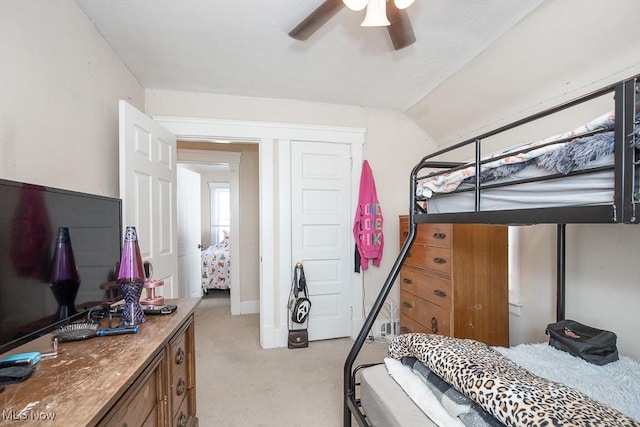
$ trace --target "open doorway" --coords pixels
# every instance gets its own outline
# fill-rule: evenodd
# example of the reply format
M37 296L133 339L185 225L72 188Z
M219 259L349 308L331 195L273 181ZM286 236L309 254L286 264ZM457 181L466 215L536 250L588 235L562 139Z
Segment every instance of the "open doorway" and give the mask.
M200 174L200 199L201 211L200 242L202 253L200 268L200 284L202 294L208 297L228 298L232 314L258 313L260 305L259 294L259 254L257 241L259 234L259 218L254 214L259 197L258 162L258 145L254 143L230 143L190 142L178 141L178 164ZM229 217L222 219L216 207L216 197L224 199L225 188L228 192Z
M242 246L252 245L258 254L259 270L256 297L259 304L260 322L260 344L263 348L286 347L288 331L287 300L290 289L292 257L291 238L290 171L291 161L289 154L292 141L318 141L348 144L353 148L350 171L352 195L356 198L366 130L362 128L340 127L269 122L168 116L155 116L154 120L177 136L178 140L198 142L219 142L221 138L230 141L251 141L258 146L259 184L258 197L252 199L242 213L258 219L258 224L246 240L240 242ZM351 289L352 337L356 336L363 323L363 283L361 275L351 272L343 277ZM245 287L243 282L243 311L245 302ZM244 221L241 230L247 232ZM245 198L245 192L243 187L240 192ZM351 245L349 257L354 253ZM356 214L352 211L350 219Z

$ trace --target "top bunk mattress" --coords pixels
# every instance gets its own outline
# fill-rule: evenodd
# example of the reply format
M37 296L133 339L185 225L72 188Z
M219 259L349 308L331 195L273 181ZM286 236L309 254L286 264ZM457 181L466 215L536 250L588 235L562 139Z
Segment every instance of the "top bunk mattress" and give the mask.
M614 170L600 170L588 173L557 177L552 179L536 181L536 179L550 175L549 172L534 165L530 165L519 171L515 172L504 178L493 180L491 184L507 184L521 182L515 185L494 186L483 190L479 210L484 211L519 209L527 209L574 206L589 206L613 203L614 189ZM426 200L423 205L429 213L473 212L475 208L475 199L474 184L462 183L456 192L440 194ZM613 155L610 154L596 161L590 162L590 169L613 165Z
M520 145L486 157L481 162L480 172L476 171L475 161L449 170L434 172L417 180L416 195L419 199L424 200L423 207L429 213L468 212L475 210L475 186L479 178L481 195L479 211L607 204L613 203L614 183L615 116L613 112L609 112L575 129L527 144Z

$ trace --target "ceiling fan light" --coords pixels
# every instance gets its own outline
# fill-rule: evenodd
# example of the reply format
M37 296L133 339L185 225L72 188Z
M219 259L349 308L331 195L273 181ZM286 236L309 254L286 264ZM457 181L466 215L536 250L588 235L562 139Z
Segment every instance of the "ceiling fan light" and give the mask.
M345 5L345 6L352 10L356 11L360 11L364 9L367 6L368 0L342 0Z
M361 26L366 27L389 26L390 22L387 17L386 12L386 0L369 0L367 6L366 14L364 19L361 24Z
M412 3L413 5L414 0L394 0L394 2L395 6L399 9L404 9L408 8Z

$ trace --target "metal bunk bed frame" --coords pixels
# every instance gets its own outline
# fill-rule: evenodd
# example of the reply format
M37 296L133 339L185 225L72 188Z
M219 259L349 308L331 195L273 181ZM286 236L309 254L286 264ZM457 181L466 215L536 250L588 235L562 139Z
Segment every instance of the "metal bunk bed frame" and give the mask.
M576 99L538 113L426 156L413 169L410 176L410 195L409 234L398 255L353 345L344 365L344 427L350 427L354 418L360 427L369 426L360 404L356 389L359 384L356 377L359 370L370 365L364 365L353 368L354 363L387 297L395 282L407 255L415 240L419 223L473 223L511 225L556 224L557 275L556 312L557 321L565 318L565 258L566 223L619 223L636 224L640 222L636 212L640 199L640 152L634 145L634 129L637 105L640 101L640 75L608 86ZM428 214L420 205L416 195L417 184L420 179L419 174L422 169L448 169L461 164L429 160L466 145L475 144L475 164L481 164L481 144L484 139L605 95L609 93L615 94L614 199L612 204L587 206L543 208L517 210L481 211L482 189L490 186L475 185L475 212ZM479 176L480 168L476 168L476 183L480 182ZM546 179L552 179L558 176L550 176ZM521 180L514 183L526 182Z

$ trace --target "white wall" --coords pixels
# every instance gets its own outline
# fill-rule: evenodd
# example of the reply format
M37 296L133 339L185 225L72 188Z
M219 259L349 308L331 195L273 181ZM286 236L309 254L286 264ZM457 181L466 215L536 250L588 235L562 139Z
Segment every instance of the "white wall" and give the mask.
M118 177L118 99L125 99L138 108L144 109L144 90L103 39L73 0L0 1L0 56L2 63L0 70L0 178L33 183L115 197L119 196Z
M600 1L594 0L545 1L535 14L527 18L470 64L424 99L410 113L442 146L463 137L467 138L536 111L640 72L640 56L633 40L637 38L637 18L640 14L640 2L629 0ZM640 344L636 315L640 301L640 273L636 267L636 248L640 243L640 227L619 225L568 225L567 230L567 317L598 327L615 331L618 335L618 345L620 352L640 360ZM523 305L521 317L510 316L510 344L547 341L544 331L547 324L555 320L555 226L522 227L521 242L521 301ZM528 135L517 134L514 141L529 140L571 128L595 117L593 113L606 111L603 102L599 101L593 107L577 110L535 129L530 127Z
M640 2L633 0L545 0L534 12L505 34L470 63L411 108L407 113L440 145L448 145L463 138L469 138L508 122L640 72L640 56L634 41L637 37L637 18L640 14Z

